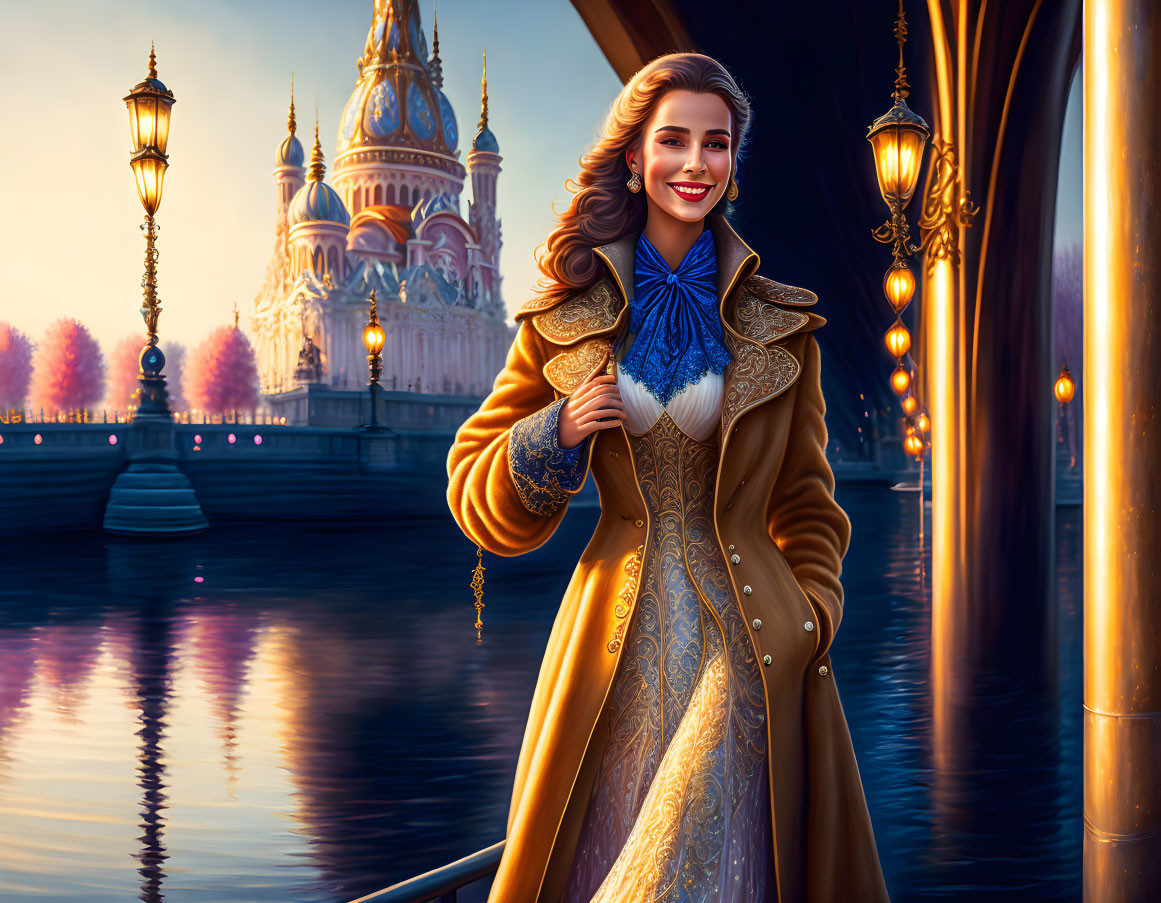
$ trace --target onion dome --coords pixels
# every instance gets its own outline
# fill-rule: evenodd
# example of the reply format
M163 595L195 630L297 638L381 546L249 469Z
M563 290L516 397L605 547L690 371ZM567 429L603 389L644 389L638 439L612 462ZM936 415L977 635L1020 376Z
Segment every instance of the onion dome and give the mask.
M287 124L289 134L280 145L276 155L275 165L279 167L287 166L302 167L305 159L304 151L300 141L295 137L296 127L295 110L293 98L293 86L292 91Z
M442 90L442 65L438 56L438 44L432 60L427 60L427 43L421 27L417 0L375 0L374 16L363 54L358 61L360 75L340 121L337 147L339 154L371 147L406 147L453 155L458 143L458 130L450 103Z
M499 154L499 148L497 140L488 127L488 101L486 75L486 53L485 51L482 80L481 111L481 118L479 124L479 129L472 143L472 150Z
M288 219L290 226L312 221L319 222L330 222L349 226L350 222L349 214L338 193L323 181L325 169L318 133L318 125L316 120L315 140L307 183L295 194L288 211Z

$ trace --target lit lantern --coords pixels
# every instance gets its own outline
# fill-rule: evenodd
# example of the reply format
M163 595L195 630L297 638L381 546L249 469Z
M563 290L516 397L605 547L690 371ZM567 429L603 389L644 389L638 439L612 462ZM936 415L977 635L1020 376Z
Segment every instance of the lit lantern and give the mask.
M884 200L892 211L905 208L915 191L925 146L931 133L925 121L910 109L903 98L897 96L895 103L887 113L875 120L869 128L867 139L872 145L879 187Z
M891 383L892 387L897 394L901 396L905 394L909 388L911 383L911 378L909 372L900 365L892 372L891 379Z
M900 259L887 270L883 282L884 293L895 311L898 315L907 307L914 295L916 284L914 275L907 263L904 259Z
M909 332L898 317L891 329L885 334L885 343L888 350L893 356L900 358L907 353L911 346L911 338Z
M901 403L904 411L907 415L911 415L918 408L918 402L914 395L908 394L902 398Z
M375 293L373 289L370 296L371 306L369 321L362 332L362 339L367 350L369 356L378 356L385 344L385 333L377 318Z
M370 393L371 415L370 424L372 428L378 428L375 390L381 375L381 352L385 342L385 333L377 318L376 295L373 288L370 295L370 311L368 324L364 328L362 335L363 342L368 352L367 357L370 372L369 389Z
M173 94L157 79L156 58L151 46L149 75L124 98L130 115L132 149L130 163L134 172L140 199L147 213L153 217L160 204L165 170L168 166L166 152L170 120L170 110L175 100Z
M1054 393L1056 398L1062 405L1067 404L1072 400L1075 394L1075 384L1066 365L1063 368L1054 385Z
M916 419L919 429L924 433L929 432L931 424L929 416L926 412L921 412Z
M907 452L916 457L920 457L925 447L923 440L916 433L912 433L904 439L904 447Z

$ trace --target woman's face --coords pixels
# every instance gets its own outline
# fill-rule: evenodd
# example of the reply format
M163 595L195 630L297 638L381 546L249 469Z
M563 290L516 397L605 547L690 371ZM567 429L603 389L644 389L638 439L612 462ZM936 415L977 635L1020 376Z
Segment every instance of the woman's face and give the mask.
M732 116L726 103L718 94L673 90L663 95L643 129L640 147L627 149L626 156L630 169L640 173L647 195L650 217L659 213L687 222L702 220L727 191L732 168L731 140Z

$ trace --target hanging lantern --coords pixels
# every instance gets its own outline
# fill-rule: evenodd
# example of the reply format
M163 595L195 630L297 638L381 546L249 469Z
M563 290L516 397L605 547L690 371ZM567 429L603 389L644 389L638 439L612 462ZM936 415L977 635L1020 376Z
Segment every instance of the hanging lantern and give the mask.
M931 133L925 121L910 109L903 97L898 97L890 110L874 121L869 128L867 139L872 145L878 182L881 194L888 207L893 210L906 208L915 190L922 161L923 150Z
M1061 372L1054 385L1054 394L1056 398L1062 405L1067 404L1072 400L1075 394L1075 384L1066 365L1064 365Z
M910 454L918 458L922 455L925 445L922 439L917 434L913 433L904 438L904 449Z
M917 425L922 433L926 433L930 431L931 424L929 416L926 412L920 412L916 419Z
M908 394L903 397L901 403L904 411L908 416L914 413L918 406L918 402L914 395Z
M891 379L891 384L894 391L901 396L905 394L909 388L911 383L911 377L909 372L900 365L892 372Z
M905 259L900 259L887 270L883 282L883 290L894 311L899 315L906 308L912 299L916 288L916 281L914 275Z
M894 357L900 358L909 351L911 344L910 333L898 317L889 331L885 334L885 343L888 350Z

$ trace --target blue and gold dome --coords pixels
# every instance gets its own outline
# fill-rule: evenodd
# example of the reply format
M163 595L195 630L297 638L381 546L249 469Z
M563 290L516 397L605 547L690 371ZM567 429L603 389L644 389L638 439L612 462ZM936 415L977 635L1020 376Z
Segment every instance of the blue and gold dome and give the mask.
M302 167L305 159L304 148L292 132L281 144L276 154L275 166L289 166Z
M426 39L422 31L417 0L376 0L373 21L359 65L360 75L340 121L337 145L339 155L348 150L374 146L411 147L452 155L456 151L459 135L453 109L442 89L442 73L436 32L433 57L428 61Z
M312 160L307 182L292 198L288 211L288 222L291 227L306 222L329 222L349 226L350 216L342 200L336 191L322 180L325 170L318 134L318 127L316 122L314 147L312 151Z
M305 155L303 147L296 136L296 119L292 88L287 124L288 130L288 135L280 145L276 154L275 167L302 167L305 160Z

